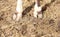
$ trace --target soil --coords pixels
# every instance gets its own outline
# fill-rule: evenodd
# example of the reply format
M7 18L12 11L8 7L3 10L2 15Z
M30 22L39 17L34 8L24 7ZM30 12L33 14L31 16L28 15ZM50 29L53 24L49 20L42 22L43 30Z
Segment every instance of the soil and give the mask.
M35 0L23 0L23 7L24 11L23 9L23 15L22 19L21 19L18 21L13 20L12 18L13 14L17 11L15 10L16 8L16 1L18 0L0 0L0 37L60 37L60 12L59 14L60 10L60 0L41 0L40 4L41 2L41 5L44 5L44 7L46 6L45 10L43 7L42 13L43 11L43 18L42 19L33 17L34 7Z

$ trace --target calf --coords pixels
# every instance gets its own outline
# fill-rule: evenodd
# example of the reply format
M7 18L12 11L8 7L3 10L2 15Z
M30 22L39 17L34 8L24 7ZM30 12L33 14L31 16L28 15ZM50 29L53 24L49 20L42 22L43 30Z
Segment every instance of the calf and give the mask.
M17 0L17 4L16 9L17 13L13 15L13 20L14 20L18 21L22 16L23 9L22 4L22 0ZM42 6L40 6L40 2L39 4L40 0L35 0L35 3L33 15L36 19L38 15L39 18L42 18L42 14L41 9L42 11Z

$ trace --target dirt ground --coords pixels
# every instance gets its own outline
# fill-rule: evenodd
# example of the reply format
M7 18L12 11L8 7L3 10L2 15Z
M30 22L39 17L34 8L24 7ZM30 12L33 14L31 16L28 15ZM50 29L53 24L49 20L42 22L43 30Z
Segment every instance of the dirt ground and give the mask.
M15 10L16 8L16 1L18 0L0 0L0 37L60 37L60 12L59 14L60 10L60 0L41 0L41 5L46 5L47 4L47 6L46 7L48 8L45 8L42 12L43 12L43 18L42 19L36 18L33 17L33 13L34 9L33 10L34 6L34 0L23 0L23 7L24 9L23 14L23 18L21 19L17 22L12 19L13 14L17 11Z

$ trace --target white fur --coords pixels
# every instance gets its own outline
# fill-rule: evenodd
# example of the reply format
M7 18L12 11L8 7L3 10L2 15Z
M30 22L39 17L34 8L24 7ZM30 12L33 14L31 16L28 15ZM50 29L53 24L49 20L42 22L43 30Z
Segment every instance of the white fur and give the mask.
M22 12L22 7L23 9L22 4L22 0L17 0L17 5L16 10L19 14L20 13Z
M17 0L17 6L16 7L17 15L15 14L13 15L13 19L17 21L22 17L22 13L23 9L22 4L22 0Z
M34 7L34 13L33 13L35 18L37 18L38 12L42 10L42 9L41 5L39 8L36 1L36 3Z

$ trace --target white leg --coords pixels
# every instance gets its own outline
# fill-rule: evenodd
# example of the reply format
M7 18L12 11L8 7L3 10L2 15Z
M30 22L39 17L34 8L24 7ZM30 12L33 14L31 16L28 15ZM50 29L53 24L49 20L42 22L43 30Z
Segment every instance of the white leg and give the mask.
M36 19L37 17L37 13L38 15L37 10L37 4L35 4L34 9L34 13L33 14Z
M34 17L37 18L37 12L35 11L34 13Z
M13 20L14 20L18 21L22 16L23 7L22 6L22 0L17 0L17 7L16 8L17 14L14 14L13 16Z
M42 16L42 14L40 14L38 15L38 11L39 13L42 9L42 6L39 7L37 1L38 0L35 0L34 12L33 14L35 15L33 16L37 18L37 14L39 18L43 17Z
M42 18L42 12L41 14L42 7L40 7L42 6L38 7L38 12L41 12L38 14L38 18Z

